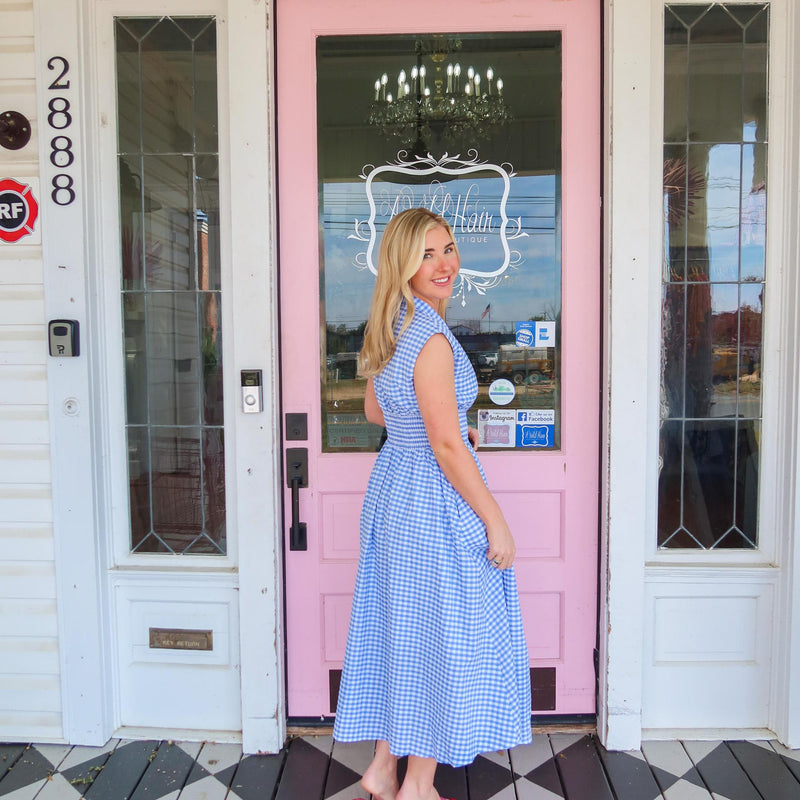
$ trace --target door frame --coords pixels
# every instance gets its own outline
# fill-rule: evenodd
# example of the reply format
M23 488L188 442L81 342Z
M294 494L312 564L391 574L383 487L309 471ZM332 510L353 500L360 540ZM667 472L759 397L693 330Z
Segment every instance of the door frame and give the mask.
M67 215L43 195L42 214L46 308L47 317L79 318L82 330L81 357L67 361L47 360L51 425L57 593L64 739L72 744L103 745L120 725L114 674L115 651L111 585L107 577L115 562L107 533L118 518L111 489L109 451L118 436L119 411L109 403L108 366L118 356L116 336L108 346L105 340L104 254L117 248L105 233L104 220L117 206L117 177L102 165L109 111L103 107L100 68L103 44L100 26L116 14L151 16L212 14L224 20L217 34L237 46L227 48L227 63L219 65L220 113L220 161L227 163L228 183L220 188L224 222L223 257L230 259L233 289L223 311L226 333L226 399L228 511L238 539L238 572L230 554L224 568L239 593L239 629L230 632L240 640L242 739L245 752L279 751L285 739L281 537L282 526L278 367L275 229L275 198L272 12L271 3L240 4L232 0L172 0L168 7L153 0L36 0L35 8L39 120L47 120L48 57L58 55L69 58L73 83L75 181L82 191ZM237 376L242 368L263 370L263 413L242 415ZM50 183L49 140L42 136L39 154L43 186ZM174 574L198 578L197 563L182 565ZM77 401L78 414L65 413L65 399ZM233 308L248 324L234 324ZM247 142L245 147L230 147L229 141Z
M591 464L580 465L576 462L570 465L570 477L574 479L583 468L582 477L591 469L592 479L586 482L586 487L591 483L591 498L587 498L586 504L593 528L592 557L587 555L581 565L571 563L569 568L580 574L582 580L586 584L591 581L593 592L598 591L598 566L597 549L600 545L600 535L598 519L598 499L600 488L600 479L598 475L599 455L594 448L600 445L599 421L602 414L599 380L600 358L595 364L593 352L586 371L595 384L589 394L595 398L592 402L593 411L581 419L583 428L574 415L569 430L569 439L562 440L562 451L540 455L553 461L565 461L568 447L572 453L578 441L592 439L592 457L586 460ZM565 121L562 133L562 146L565 162L572 156L569 173L572 179L563 192L572 191L572 213L569 218L572 232L579 228L583 220L588 220L587 225L596 225L598 238L601 214L600 201L599 170L603 168L600 144L601 117L600 74L591 73L597 91L592 108L596 110L596 117L583 128L593 132L591 148L578 148L573 151L569 149L570 133L576 130L576 126L569 127ZM599 242L591 255L587 257L584 251L580 251L580 256L576 256L577 247L563 246L564 263L569 263L567 252L572 256L571 268L563 267L564 314L575 313L576 306L569 301L567 286L571 285L571 281L578 281L580 270L575 265L589 263L586 269L591 272L593 305L590 320L581 331L592 344L599 333L602 300L600 282L601 255ZM534 26L549 30L567 31L562 44L565 62L571 56L570 63L574 66L575 53L586 47L587 36L582 36L576 32L585 21L581 14L581 9L586 10L586 6L575 4L570 8L545 4L525 12L527 23L532 21L528 16L535 17ZM290 172L291 166L287 161L287 167L279 166L282 190L291 183L296 196L289 209L281 212L294 219L317 219L318 187L315 173L313 177L304 171ZM583 630L589 629L586 654L587 672L591 673L590 685L586 686L586 695L591 697L596 714L595 695L595 674L593 658L596 642L598 618L596 596L582 608L576 603L569 608L578 617L583 615L578 624L588 619L587 608L591 607L592 618ZM492 27L480 26L477 20L466 15L459 30L478 33L486 29L497 32L512 31L524 26L520 21L520 16L511 14L512 4L501 1L494 10ZM384 11L358 3L352 6L349 13L361 13L358 32L368 36L396 32L398 27ZM353 34L353 28L341 15L334 20L327 15L320 17L311 14L312 23L303 26L304 42L312 42L317 36L331 36ZM288 239L290 235L284 229L281 233L283 242L282 255L283 260L291 259L293 263L308 263L309 259L318 257L316 239L307 237ZM301 123L293 117L290 123L284 121L290 117L279 118L279 135L290 136L295 144L300 136L309 152L316 152L316 126L305 113ZM321 504L317 498L324 490L315 473L322 472L323 460L331 454L324 454L314 465L313 448L309 445L309 490L300 494L301 518L306 519L304 512L315 503L318 513ZM309 420L311 425L319 409L317 389L309 396L308 388L311 384L310 379L301 397L298 391L293 402L284 407L286 412L309 412ZM300 88L297 93L307 98L309 89L316 84L314 73L317 65L306 57L309 51L303 50L301 65L294 70L294 76ZM582 106L574 100L581 96L573 87L572 103L565 104L564 115L571 114L573 119L584 119L587 112L585 102ZM573 327L570 344L570 356L573 369L580 359L580 347L576 346L578 335ZM601 43L599 37L600 23L599 16L596 20L598 33L596 38L593 30L591 37L599 71ZM426 24L437 29L443 28L450 24L438 11ZM597 186L593 179L590 191L585 181L576 188L575 176L588 173L597 177ZM482 462L491 483L494 464L490 462L491 456ZM279 5L277 25L280 43L286 29L281 27L281 9ZM310 3L303 3L302 8L292 9L293 13L310 13ZM360 459L359 468L369 456L364 454L349 454L353 460ZM317 333L309 329L301 332L306 338L317 337ZM557 468L559 472L567 473L567 463L559 463ZM337 484L336 490L349 494L350 488ZM575 384L571 384L569 389L564 389L564 397L575 390ZM566 67L561 81L567 82L570 78ZM570 404L564 399L564 413L569 413ZM286 88L288 107L293 99ZM319 697L327 687L316 687ZM572 38L569 34L572 24L579 22L572 31ZM596 138L591 125L593 121L596 128ZM408 25L404 24L401 29L408 32ZM506 11L505 17L494 12ZM594 227L590 238L594 241L595 231ZM285 500L288 506L288 492L285 491ZM338 593L338 583L335 590L331 589L331 593ZM290 392L285 389L284 396L290 396ZM302 78L296 76L298 70L302 73ZM519 7L514 5L512 10L519 11ZM509 456L525 457L518 453ZM292 631L287 631L288 640ZM574 393L569 396L573 398L578 395ZM318 434L314 431L309 438ZM283 280L284 289L288 284ZM589 166L582 170L588 161ZM316 638L316 630L312 635Z
M800 380L798 376L800 305L800 280L778 265L798 263L798 203L790 189L800 180L800 133L796 87L800 84L800 14L788 0L772 0L770 47L770 169L768 271L770 306L763 349L771 374L765 390L760 513L763 535L777 532L762 554L734 553L726 559L657 552L655 545L656 525L661 328L662 155L663 101L663 10L666 0L617 0L605 3L605 112L604 403L600 657L601 663L599 737L608 749L636 749L642 740L643 682L648 646L645 596L653 582L699 581L738 582L746 574L773 592L770 729L787 745L800 746L800 635L792 621L800 619L800 594L793 586L800 571L800 482L796 476L800 446ZM647 121L646 135L641 135L641 120Z

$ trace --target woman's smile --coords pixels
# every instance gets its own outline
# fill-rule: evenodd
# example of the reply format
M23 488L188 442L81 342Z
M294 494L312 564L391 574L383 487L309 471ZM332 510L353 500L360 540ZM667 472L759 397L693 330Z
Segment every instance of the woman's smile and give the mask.
M441 301L447 299L451 296L454 282L460 267L459 257L454 243L448 231L440 225L427 232L425 239L425 249L420 267L410 280L409 285L414 296L424 301L437 310Z

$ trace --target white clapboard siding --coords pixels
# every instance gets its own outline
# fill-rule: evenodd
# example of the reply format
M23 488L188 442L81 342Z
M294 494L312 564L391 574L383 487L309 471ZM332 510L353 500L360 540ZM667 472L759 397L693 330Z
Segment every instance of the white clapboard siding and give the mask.
M14 110L24 115L30 123L31 135L30 142L25 147L18 150L2 150L3 178L12 175L19 178L22 174L12 167L17 164L29 163L31 159L31 154L37 154L39 145L37 112L35 102L35 83L31 80L12 80L2 79L2 107L0 111L7 110ZM2 14L2 5L0 5L0 17ZM0 52L2 52L2 44L0 44Z
M17 243L0 243L0 741L56 741L62 738L62 708L52 508L51 471L46 370L46 336L42 252L37 240L24 238ZM38 132L33 0L0 0L0 106L23 113L31 123L32 139L18 151L0 150L0 175L28 183L39 179Z
M40 247L28 247L21 243L17 243L12 247L4 247L0 252L0 286L28 284L41 285L43 281L43 265Z
M3 329L8 325L29 323L33 320L38 322L44 318L44 292L42 284L36 285L5 285L0 296L0 317ZM5 335L0 331L0 350L4 349L5 341Z
M20 444L49 444L49 423L47 406L31 404L25 405L0 405L0 442L7 445Z
M44 364L46 353L46 331L42 325L2 325L0 329L0 364Z

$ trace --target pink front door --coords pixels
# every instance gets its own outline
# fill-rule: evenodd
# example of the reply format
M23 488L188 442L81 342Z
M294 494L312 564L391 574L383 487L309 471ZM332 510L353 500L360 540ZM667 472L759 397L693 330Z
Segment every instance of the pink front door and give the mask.
M594 650L597 626L600 357L600 5L594 1L464 0L456 5L407 0L401 6L370 1L278 0L276 9L283 402L288 473L293 474L304 449L308 455L307 477L296 491L297 518L307 526L291 535L293 500L287 479L285 540L289 715L294 718L328 718L334 713L357 561L359 511L381 432L366 423L362 413L363 384L353 367L369 306L379 235L390 216L409 205L426 205L449 219L462 252L462 276L446 320L472 359L482 387L472 417L482 436L481 461L514 532L518 547L517 572L530 655L534 714L582 715L595 713Z

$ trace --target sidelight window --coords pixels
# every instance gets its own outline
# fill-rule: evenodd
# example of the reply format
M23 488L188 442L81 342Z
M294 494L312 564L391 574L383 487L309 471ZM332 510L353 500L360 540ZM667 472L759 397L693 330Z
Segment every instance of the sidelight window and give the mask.
M762 337L765 296L767 165L767 83L769 11L767 4L668 5L665 10L665 63L663 193L664 254L658 544L660 548L753 549L758 546L758 498L762 403Z
M127 440L130 501L130 548L133 553L196 554L226 554L222 363L219 185L218 181L216 28L214 18L119 18L115 22L118 120L118 160L120 191L121 301L123 310Z

